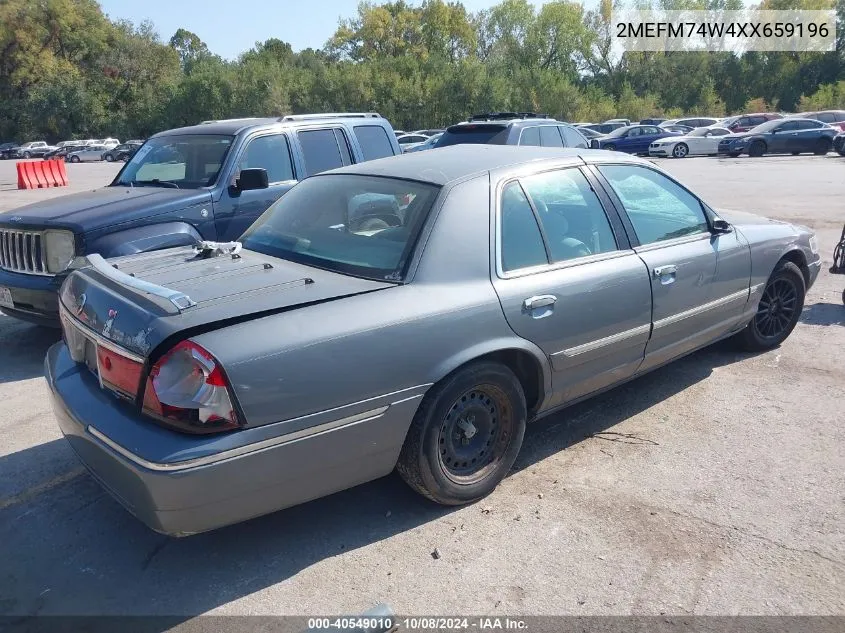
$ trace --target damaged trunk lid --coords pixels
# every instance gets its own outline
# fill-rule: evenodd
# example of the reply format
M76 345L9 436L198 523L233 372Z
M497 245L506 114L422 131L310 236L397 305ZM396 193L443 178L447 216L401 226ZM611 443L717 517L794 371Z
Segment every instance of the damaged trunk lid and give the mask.
M396 284L357 278L307 266L246 250L206 257L190 246L107 260L95 255L88 257L89 265L73 272L64 283L60 294L63 322L70 318L107 344L113 344L145 359L163 341L180 333L210 329L287 310L391 287Z

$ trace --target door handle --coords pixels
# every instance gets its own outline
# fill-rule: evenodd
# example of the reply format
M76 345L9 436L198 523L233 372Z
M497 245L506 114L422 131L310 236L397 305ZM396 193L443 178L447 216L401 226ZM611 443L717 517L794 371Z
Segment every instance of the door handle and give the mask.
M544 307L550 307L554 305L556 301L556 296L552 295L540 295L528 298L524 300L523 305L524 310L529 311Z
M677 265L665 265L663 266L655 267L653 270L654 276L659 278L677 273Z

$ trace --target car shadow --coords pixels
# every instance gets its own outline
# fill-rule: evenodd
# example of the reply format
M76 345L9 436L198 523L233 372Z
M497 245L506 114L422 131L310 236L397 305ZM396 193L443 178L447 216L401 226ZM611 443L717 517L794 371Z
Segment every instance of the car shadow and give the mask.
M43 376L43 362L48 348L61 339L61 333L59 329L40 327L21 322L2 314L0 318L0 383L12 382L36 377Z
M805 306L800 318L800 322L805 324L826 326L835 325L845 326L845 305L838 303L816 303Z
M179 540L155 534L133 518L75 463L75 458L64 440L55 440L0 458L0 481L37 478L39 465L60 464L52 479L0 500L0 560L4 561L1 572L0 616L13 617L17 624L25 627L29 616L50 614L165 615L185 620L291 578L305 569L343 553L370 546L433 521L446 520L457 509L439 506L417 496L395 475L280 512L215 531ZM529 426L515 472L530 466L548 456L602 432L709 377L713 369L749 357L718 344L597 397L564 410ZM373 573L403 572L409 563L385 558ZM354 582L355 558L349 558L349 582ZM276 605L279 610L296 611L296 605ZM147 630L165 630L151 619ZM372 605L384 597L372 596Z

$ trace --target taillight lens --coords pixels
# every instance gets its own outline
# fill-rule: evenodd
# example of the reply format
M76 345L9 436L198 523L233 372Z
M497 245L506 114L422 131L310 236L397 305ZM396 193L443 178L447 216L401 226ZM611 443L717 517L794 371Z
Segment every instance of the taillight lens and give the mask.
M147 380L143 405L144 411L157 417L193 427L198 430L219 431L237 428L240 424L229 394L229 384L216 359L201 346L191 341L182 341L160 358L151 369Z

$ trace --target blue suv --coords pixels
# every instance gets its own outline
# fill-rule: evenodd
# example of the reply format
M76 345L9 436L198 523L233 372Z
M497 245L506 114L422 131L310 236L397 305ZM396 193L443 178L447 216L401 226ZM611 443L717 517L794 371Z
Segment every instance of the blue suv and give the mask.
M161 132L146 140L107 187L43 201L0 214L0 310L13 317L45 325L59 326L57 292L77 257L95 252L106 258L210 241L235 241L271 204L304 177L337 167L402 153L389 122L375 113L343 113L208 121L198 125Z

